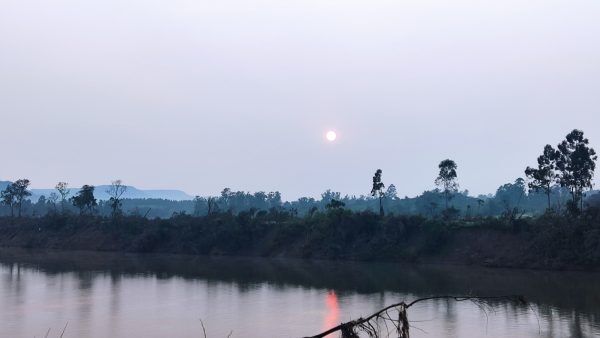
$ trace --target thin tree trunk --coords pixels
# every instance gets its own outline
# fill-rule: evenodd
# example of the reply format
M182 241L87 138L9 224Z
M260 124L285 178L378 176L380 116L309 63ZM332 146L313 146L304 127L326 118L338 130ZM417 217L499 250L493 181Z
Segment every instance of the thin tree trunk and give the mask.
M449 194L447 189L446 188L445 195L445 209L448 210L448 196Z

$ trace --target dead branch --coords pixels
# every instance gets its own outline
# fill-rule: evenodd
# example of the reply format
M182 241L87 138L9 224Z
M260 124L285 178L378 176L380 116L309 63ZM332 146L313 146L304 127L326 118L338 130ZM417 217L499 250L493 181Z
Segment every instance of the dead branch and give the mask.
M465 301L471 301L480 306L485 302L496 300L506 300L525 305L527 304L523 296L493 296L489 297L467 296L435 296L416 299L409 303L402 302L390 305L364 318L360 318L339 325L317 335L304 338L322 338L328 335L339 331L342 338L359 338L358 332L365 332L371 337L378 337L378 332L373 325L372 321L381 319L385 322L391 322L394 326L400 338L409 338L409 323L407 314L407 310L412 306L418 303L426 301L442 299L454 300L458 302ZM389 316L388 311L393 309L398 311L398 319L394 320Z

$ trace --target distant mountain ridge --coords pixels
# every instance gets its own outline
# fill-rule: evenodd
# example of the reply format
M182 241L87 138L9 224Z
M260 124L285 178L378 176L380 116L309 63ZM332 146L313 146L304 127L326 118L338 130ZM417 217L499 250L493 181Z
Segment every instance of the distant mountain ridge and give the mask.
M180 190L168 189L141 189L131 186L127 186L127 190L122 197L124 199L161 199L177 201L192 200L194 197ZM36 201L42 196L48 197L52 192L57 193L56 189L31 189L32 195L29 199ZM108 185L99 185L95 187L94 195L99 200L107 200L111 197L106 192L110 186ZM0 181L0 190L4 190L8 184L13 183L9 181ZM69 197L73 196L79 191L80 187L72 187Z

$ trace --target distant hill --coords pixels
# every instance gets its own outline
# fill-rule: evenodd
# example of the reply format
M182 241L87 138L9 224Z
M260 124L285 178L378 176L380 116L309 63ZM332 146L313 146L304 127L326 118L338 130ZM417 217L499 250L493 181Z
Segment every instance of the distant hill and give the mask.
M132 186L128 186L126 191L121 198L126 199L162 199L178 201L194 199L192 198L194 197L180 190L144 190L136 188ZM95 187L94 195L99 200L107 200L111 197L106 192L110 186L107 185L100 185ZM42 195L48 196L53 192L57 191L54 189L31 189L32 194L31 199L35 201ZM71 196L75 195L79 189L77 188L71 188Z
M145 190L136 188L132 186L128 186L126 191L122 198L127 199L161 199L177 201L191 200L194 197L180 190L173 190L169 189L161 190ZM105 192L110 187L107 185L95 186L94 196L99 200L107 200L111 197ZM30 199L36 202L42 194L47 197L53 192L57 193L55 189L31 189L32 195ZM8 184L13 183L9 181L0 181L0 190L4 190ZM79 188L71 188L71 194L68 196L73 196L78 192Z

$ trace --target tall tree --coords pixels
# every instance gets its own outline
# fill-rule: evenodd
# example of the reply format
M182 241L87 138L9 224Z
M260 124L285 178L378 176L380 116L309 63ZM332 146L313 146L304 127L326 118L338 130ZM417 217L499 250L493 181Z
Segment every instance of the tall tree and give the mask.
M22 213L22 208L23 202L25 198L31 196L31 192L28 189L30 182L28 179L20 179L12 184L12 188L15 200L15 204L17 207L18 213L18 217L21 217Z
M63 213L65 212L66 204L67 200L71 190L68 187L68 183L66 182L58 182L55 188L58 192L61 198L61 209Z
M14 195L13 184L11 183L6 186L6 187L0 194L0 196L2 200L2 204L4 204L10 207L11 211L11 217L14 217L15 193Z
M218 209L217 199L209 196L206 201L207 203L207 215L209 216L213 213L219 210Z
M371 195L374 197L379 197L380 215L382 216L384 215L384 211L382 201L383 197L385 197L385 194L383 190L385 186L381 179L382 177L382 170L378 168L373 177L373 182L372 186Z
M456 180L457 178L457 164L453 160L447 159L440 162L438 166L439 170L439 174L435 181L436 185L441 188L444 194L445 202L445 207L447 211L449 202L449 201L458 190L459 185Z
M551 198L552 186L557 177L555 170L556 170L556 162L559 155L559 152L550 145L546 145L544 148L543 154L539 156L537 160L538 164L538 168L526 167L525 174L530 180L528 184L529 188L534 191L544 191L547 197L548 209L551 209Z
M203 210L205 202L205 199L197 195L194 199L193 202L194 203L193 216L197 217L201 216L201 210Z
M558 181L561 186L568 188L571 194L573 208L577 209L579 204L582 211L583 208L583 194L586 189L592 189L592 180L594 175L595 165L597 158L595 150L589 146L589 140L584 137L583 131L575 129L568 134L565 139L558 146L558 154L556 164L559 171Z
M117 216L121 213L121 199L122 195L126 192L127 186L123 184L121 180L116 180L111 182L111 184L105 192L110 196L109 202L111 207L112 213L113 218Z
M80 214L84 214L86 211L90 214L94 213L93 212L93 208L97 205L97 201L94 195L94 191L95 187L90 185L84 185L75 196L71 198L72 202L75 207L79 208Z

